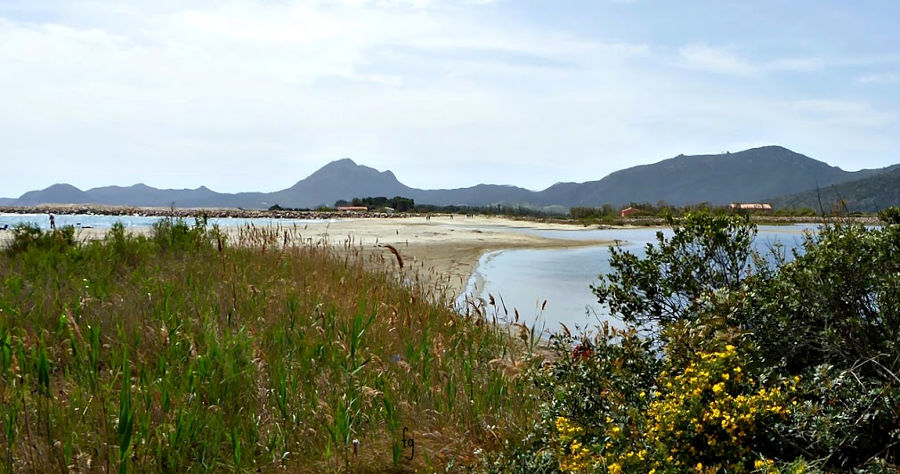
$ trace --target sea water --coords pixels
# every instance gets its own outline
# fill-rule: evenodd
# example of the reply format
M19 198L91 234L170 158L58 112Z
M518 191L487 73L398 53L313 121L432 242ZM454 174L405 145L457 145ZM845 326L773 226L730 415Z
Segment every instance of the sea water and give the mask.
M160 216L122 215L118 216L81 214L77 215L58 214L54 216L56 227L71 226L78 228L92 228L107 229L119 221L125 228L149 227L160 220L168 218ZM221 227L239 227L253 225L257 227L272 227L276 226L287 227L296 225L325 224L336 222L336 219L291 219L269 218L235 218L231 217L219 218L209 217L207 221L208 226L217 225ZM20 224L32 224L46 230L50 227L49 214L18 214L0 213L0 229L5 225L12 228ZM194 224L194 218L187 218L183 220L189 224Z

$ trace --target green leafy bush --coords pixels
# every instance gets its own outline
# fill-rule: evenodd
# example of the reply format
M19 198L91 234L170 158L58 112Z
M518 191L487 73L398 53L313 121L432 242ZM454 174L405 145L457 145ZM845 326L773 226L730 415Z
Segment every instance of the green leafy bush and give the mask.
M680 222L669 217L669 223L678 226L672 239L666 239L661 231L657 233L657 245L647 244L645 257L641 258L616 246L610 247L612 273L601 277L600 282L592 288L601 303L607 304L614 314L619 314L626 323L659 327L684 319L695 319L700 313L704 295L713 290L737 290L748 275L752 254L752 242L756 234L756 228L746 216L700 214L689 214Z
M19 224L13 228L13 240L5 251L9 254L18 254L33 250L57 252L64 252L73 247L75 243L74 230L73 226L66 226L47 232L42 231L39 227L33 224Z
M612 271L593 288L596 295L633 328L621 332L601 328L590 349L571 352L572 338L558 338L555 365L532 375L544 398L538 432L545 443L534 446L532 460L552 453L556 469L575 472L780 472L841 471L894 472L900 459L900 220L896 209L882 213L882 228L842 222L828 224L806 237L791 259L776 255L767 259L752 250L756 230L746 217L691 214L673 223L674 235L667 239L659 232L656 244L648 245L644 257L613 247L610 264Z

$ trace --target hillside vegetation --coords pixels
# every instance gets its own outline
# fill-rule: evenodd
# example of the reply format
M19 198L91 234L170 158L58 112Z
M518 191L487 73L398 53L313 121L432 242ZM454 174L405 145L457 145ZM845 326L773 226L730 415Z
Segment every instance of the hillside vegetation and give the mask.
M857 177L868 176L878 170L867 170L851 173L779 146L768 146L732 153L709 155L679 156L651 164L632 167L614 172L600 180L581 183L560 183L540 192L540 203L564 203L570 206L596 206L606 202L616 206L630 202L666 202L672 205L685 205L706 202L717 205L733 202L756 202L766 198L846 181Z
M875 212L893 206L900 206L900 166L895 166L888 171L866 178L819 188L796 194L776 198L771 201L773 205L779 208L795 209L804 207L828 212Z

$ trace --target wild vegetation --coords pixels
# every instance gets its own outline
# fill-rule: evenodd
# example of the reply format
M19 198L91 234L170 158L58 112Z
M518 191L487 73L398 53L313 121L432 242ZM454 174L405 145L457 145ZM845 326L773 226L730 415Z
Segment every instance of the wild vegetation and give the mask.
M328 243L292 244L303 240L296 229L247 231L231 243L217 230L178 221L160 221L147 237L130 235L118 225L101 241L78 243L69 228L48 232L29 227L17 228L14 242L0 254L0 468L4 472L112 471L129 472L266 471L313 472L356 471L469 470L479 455L517 438L533 413L531 385L516 377L517 367L530 361L527 347L509 334L510 327L488 323L480 312L467 316L452 311L446 297L423 287L409 270L392 270L394 256L362 255L350 245L336 249Z
M452 309L448 297L423 286L398 255L364 254L354 247L304 241L297 229L247 230L231 242L215 228L162 220L147 237L129 235L118 225L102 241L78 242L69 228L46 232L23 226L0 256L0 460L4 471L332 471L661 472L897 472L900 457L900 208L882 211L880 228L837 220L806 236L798 252L760 255L751 249L756 230L748 216L693 213L668 220L676 232L647 247L644 257L613 248L610 268L593 287L598 299L625 320L626 330L603 326L591 335L555 334L549 339L552 353L539 356L537 333L523 326L496 324L479 305L462 315Z
M335 203L335 207L350 206L366 206L372 209L391 208L398 212L411 212L415 210L415 204L414 199L397 196L389 199L384 196L376 197L354 198L350 201L339 200Z
M885 226L873 228L850 222L834 222L805 237L802 248L788 256L773 249L772 255L758 255L751 248L756 229L746 216L717 216L700 212L672 222L675 235L647 246L644 258L613 247L610 272L594 286L595 295L630 326L624 331L602 326L592 337L576 338L566 333L553 337L558 363L533 370L530 374L541 394L540 419L525 442L485 461L486 470L510 472L897 472L900 458L900 208L881 212Z
M718 206L706 203L682 206L674 206L660 200L655 204L647 202L638 203L634 202L620 208L615 207L610 204L604 204L599 207L572 207L569 213L571 218L587 223L595 223L612 224L631 221L635 218L649 218L664 219L668 217L683 217L689 213L703 212L720 215L745 214L764 219L769 216L786 217L814 217L821 214L811 208L801 207L776 209L772 211L750 211L742 210L736 211L727 206ZM631 208L633 212L626 221L621 218L621 210Z
M773 199L773 204L779 207L810 207L815 208L824 207L826 211L849 212L876 212L890 206L900 206L900 167L896 165L876 175L857 180L841 183L780 197Z

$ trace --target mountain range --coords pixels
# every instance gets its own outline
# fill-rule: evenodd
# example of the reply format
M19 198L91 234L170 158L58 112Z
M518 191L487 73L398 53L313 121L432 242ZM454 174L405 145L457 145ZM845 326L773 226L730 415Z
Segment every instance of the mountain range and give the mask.
M431 190L412 188L400 182L391 171L381 171L344 159L331 162L287 189L274 192L219 193L204 187L193 189L158 189L142 184L127 187L113 186L95 188L83 191L69 184L56 184L42 190L28 192L16 199L8 198L0 200L0 205L27 206L42 204L89 204L145 206L210 207L261 209L277 204L283 207L310 208L333 205L336 201L369 196L402 196L412 198L419 204L484 206L500 204L545 207L599 206L606 203L618 206L634 202L665 202L676 205L705 202L720 204L763 201L852 182L861 182L898 169L898 165L882 169L849 172L779 146L767 146L734 153L687 156L681 155L652 164L633 167L614 172L599 180L580 183L558 183L538 192L514 186L483 184L465 188ZM883 206L900 204L893 198L871 203Z

